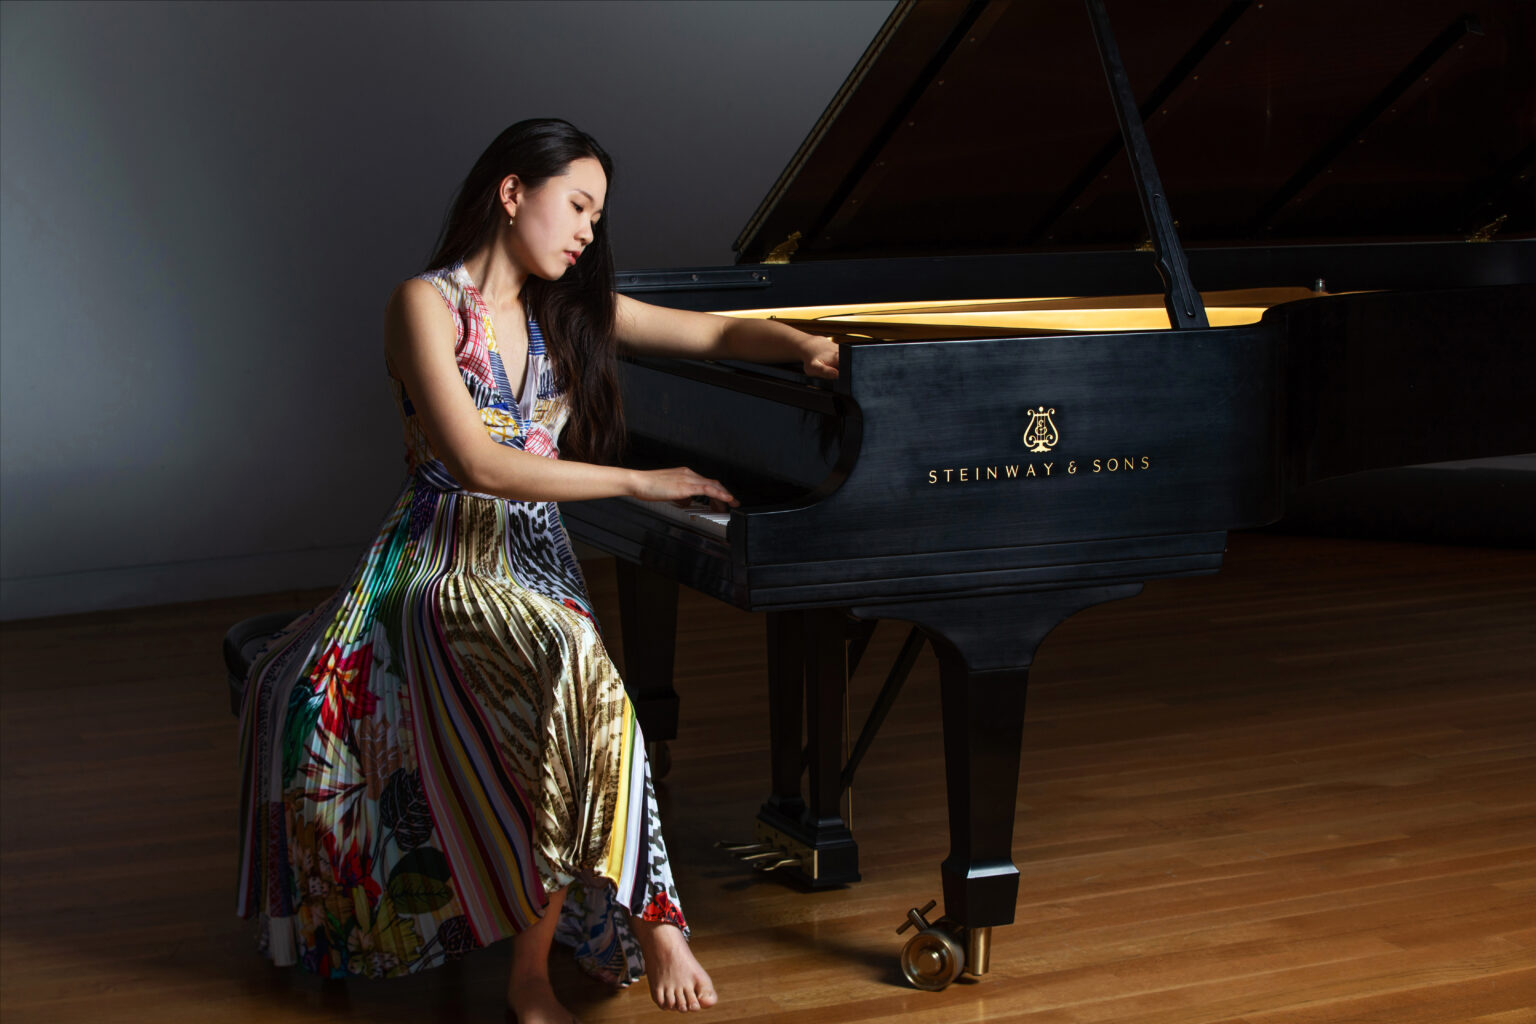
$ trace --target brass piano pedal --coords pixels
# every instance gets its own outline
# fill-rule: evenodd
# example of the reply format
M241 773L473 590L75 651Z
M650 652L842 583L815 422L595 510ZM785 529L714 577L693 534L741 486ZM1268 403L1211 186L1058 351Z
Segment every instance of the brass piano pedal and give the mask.
M773 862L775 866L786 857L786 852L782 847L761 841L745 842L717 841L714 846L725 851L734 859L760 870L772 870L763 862Z
M930 924L925 915L936 906L936 901L930 900L924 907L909 909L906 920L896 930L898 935L915 926L917 932L905 945L899 957L902 972L913 986L930 992L944 989L964 972L966 964L965 928L944 918Z
M750 865L759 871L768 872L787 867L798 867L804 865L803 857L781 846L759 841L747 843L723 841L716 841L715 847L726 851L736 860Z
M755 842L717 841L714 846L729 853L733 858L747 864L764 873L790 868L797 869L809 880L815 882L819 865L818 850L759 821L757 825L758 838Z
M777 860L786 856L785 851L778 849L770 849L762 852L742 853L735 854L736 858L740 861L758 866L757 862L764 861L770 859Z
M714 848L724 850L731 854L764 852L773 848L761 842L734 842L722 840L714 844Z

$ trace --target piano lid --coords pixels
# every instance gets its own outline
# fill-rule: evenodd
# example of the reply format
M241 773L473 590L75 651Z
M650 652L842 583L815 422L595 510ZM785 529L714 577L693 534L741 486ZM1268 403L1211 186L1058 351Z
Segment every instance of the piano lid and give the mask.
M1178 229L1185 246L1533 237L1536 233L1536 6L1523 0L1179 0L1175 3L1108 0L1109 14ZM1081 0L902 0L735 243L739 262L759 262L793 248L792 260L1138 248L1148 238L1085 6Z

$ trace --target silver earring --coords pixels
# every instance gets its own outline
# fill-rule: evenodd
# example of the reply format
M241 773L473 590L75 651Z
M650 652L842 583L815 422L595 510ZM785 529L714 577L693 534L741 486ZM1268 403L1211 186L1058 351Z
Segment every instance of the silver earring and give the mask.
M509 219L509 226L515 225L515 217L513 217Z

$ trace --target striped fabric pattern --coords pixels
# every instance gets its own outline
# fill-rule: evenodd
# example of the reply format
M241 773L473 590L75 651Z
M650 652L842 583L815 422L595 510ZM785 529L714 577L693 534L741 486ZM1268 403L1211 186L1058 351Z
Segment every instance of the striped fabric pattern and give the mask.
M294 622L252 665L241 716L242 830L239 913L259 918L259 944L273 960L333 976L385 977L420 971L522 930L543 915L549 891L568 888L557 934L589 972L623 985L644 970L630 927L631 915L686 927L671 879L638 722L593 621L584 584L554 503L518 502L462 490L431 450L402 385L394 382L405 434L408 477L376 536L347 581L327 602ZM424 276L439 291L457 326L456 354L460 373L491 438L551 459L567 413L537 325L531 322L523 395L513 394L487 307L461 265Z

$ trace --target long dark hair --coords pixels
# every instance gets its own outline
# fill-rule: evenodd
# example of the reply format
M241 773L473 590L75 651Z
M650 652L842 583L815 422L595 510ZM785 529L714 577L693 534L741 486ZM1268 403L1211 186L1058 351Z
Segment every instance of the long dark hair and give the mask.
M560 446L569 457L584 461L613 462L620 455L624 437L622 408L615 363L615 311L613 259L605 215L593 225L593 238L576 264L555 282L529 274L522 297L528 312L540 325L560 384L571 410ZM458 189L426 271L453 266L492 240L504 216L498 186L511 173L531 189L564 172L573 161L588 157L598 159L612 188L612 160L592 137L560 119L529 119L510 125L486 148Z

